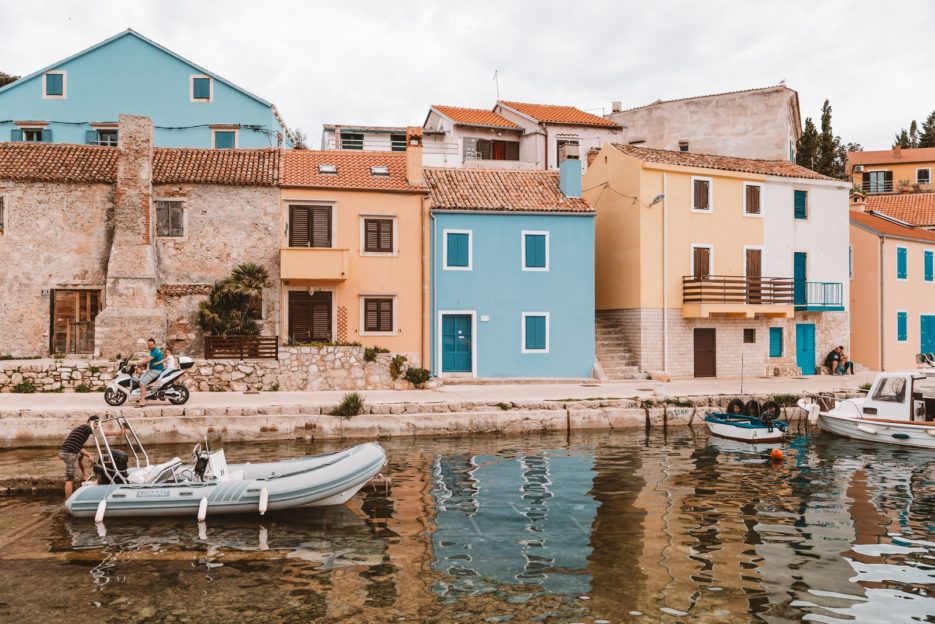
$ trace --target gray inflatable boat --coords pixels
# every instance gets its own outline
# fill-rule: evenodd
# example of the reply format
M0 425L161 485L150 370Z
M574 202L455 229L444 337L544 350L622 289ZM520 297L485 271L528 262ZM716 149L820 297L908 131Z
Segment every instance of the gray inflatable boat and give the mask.
M159 464L150 463L148 455L125 416L104 418L94 429L94 441L100 461L93 467L98 481L86 481L65 502L66 510L75 517L94 517L99 523L106 517L191 516L201 520L210 515L253 513L264 514L268 511L343 504L383 469L386 462L385 452L379 444L366 443L337 452L267 463L228 464L223 450L211 451L206 443L197 445L192 454L193 464L185 464L177 457ZM111 447L101 428L112 422L121 425L121 433L133 457L135 466L129 467L129 454Z

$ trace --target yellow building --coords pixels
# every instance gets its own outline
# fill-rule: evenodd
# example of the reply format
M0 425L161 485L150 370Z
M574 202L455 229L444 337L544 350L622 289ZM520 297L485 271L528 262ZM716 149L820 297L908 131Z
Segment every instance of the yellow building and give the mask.
M932 173L935 168L935 148L920 148L906 149L895 147L889 150L849 152L846 171L852 183L866 193L887 193L913 191L931 191L935 189L932 183Z
M426 189L423 184L421 131L417 128L408 134L406 152L374 152L289 150L284 152L281 191L281 297L283 340L295 342L359 342L366 346L380 346L408 356L410 364L420 366L426 356L428 329L425 325L427 298L424 288L428 257Z
M596 292L598 361L605 367L624 349L642 372L665 371L674 376L723 376L814 373L830 349L848 342L847 283L847 185L789 162L737 158L609 144L592 153L584 184L586 198L596 210Z

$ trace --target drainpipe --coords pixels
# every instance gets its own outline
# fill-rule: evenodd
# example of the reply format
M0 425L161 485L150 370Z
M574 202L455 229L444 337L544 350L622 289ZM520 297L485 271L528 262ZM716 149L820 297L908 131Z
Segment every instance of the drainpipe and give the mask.
M432 251L431 260L431 313L429 327L434 336L433 328L436 318L437 296L436 279L437 269L436 218L434 214L430 212L431 228L431 247ZM435 350L431 348L431 341L430 339L429 358L429 370L437 376L436 366L439 365L433 360L434 356Z
M885 309L885 280L884 282L885 269L884 265L885 261L884 247L886 238L885 234L881 234L880 240L879 263L880 297L880 358L880 366L881 370L886 370L885 361Z
M668 214L667 174L664 170L663 175L663 268L663 371L668 373L668 247L668 230L667 226Z

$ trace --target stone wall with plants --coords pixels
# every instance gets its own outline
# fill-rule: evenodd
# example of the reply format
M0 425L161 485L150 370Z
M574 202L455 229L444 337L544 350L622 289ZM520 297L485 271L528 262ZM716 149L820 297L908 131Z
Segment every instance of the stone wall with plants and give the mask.
M409 368L404 357L362 346L325 346L281 347L278 359L232 360L198 360L183 379L191 391L296 391L407 389L427 383L427 374L421 369ZM42 359L0 361L0 392L86 392L101 391L114 376L117 362L105 360Z

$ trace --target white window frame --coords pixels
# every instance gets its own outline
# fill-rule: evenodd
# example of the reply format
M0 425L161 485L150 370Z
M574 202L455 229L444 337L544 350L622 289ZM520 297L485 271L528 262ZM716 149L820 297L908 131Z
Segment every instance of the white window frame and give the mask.
M27 143L43 143L43 141L30 141L25 138L25 132L39 132L41 137L41 132L48 128L48 124L42 125L21 125L17 124L17 129L23 133L23 137L22 142Z
M191 74L189 80L190 102L199 103L212 103L214 100L214 79L212 76L203 74ZM209 80L209 97L207 100L194 97L194 78L205 78Z
M919 175L918 175L920 171L928 171L928 182L925 182L925 184L931 184L931 168L925 167L927 168L916 168L915 173L916 171L916 184L923 184L919 180Z
M715 264L714 249L714 244L693 243L691 244L690 265L690 274L693 278L695 277L694 256L694 250L697 248L705 248L709 250L709 275L716 275L714 268Z
M895 312L895 317L894 319L895 323L896 343L908 343L910 338L910 316L908 310L901 310L897 309ZM899 325L899 314L906 314L906 335L904 340L900 340L898 331Z
M879 169L867 170L865 169L862 176L861 185L861 189L863 189L863 182L866 181L870 184L873 184L870 179L869 174L874 173L885 173L891 171L888 169ZM885 188L884 190L876 190L878 191L870 190L867 192L871 193L876 193L885 192ZM879 184L885 185L885 178L884 181ZM893 186L895 187L895 181Z
M473 231L464 229L443 229L443 270L450 271L473 271ZM447 246L448 234L468 234L468 265L465 267L453 266L449 266L447 262Z
M714 192L713 178L705 176L691 176L690 209L692 213L707 214L713 214L714 210L713 201L713 190ZM695 181L705 181L709 184L708 197L708 209L695 209Z
M526 354L546 354L550 353L550 312L530 312L521 312L521 353ZM526 349L526 330L525 321L528 316L539 317L545 317L545 328L546 334L545 349Z
M360 213L359 218L359 255L366 257L393 257L398 256L398 215L394 214L371 214ZM366 251L366 238L365 221L368 219L373 219L392 220L392 250L389 252L380 252Z
M187 241L189 232L188 223L188 212L185 200L177 197L155 197L153 200L153 206L155 221L155 229L154 233L156 238L160 240L164 240L168 242L177 241ZM180 204L182 212L182 224L183 232L182 236L158 235L158 215L157 202L172 202Z
M395 336L399 334L398 315L398 298L396 293L383 293L363 292L359 294L359 327L358 334L361 336ZM392 330L387 332L383 331L366 331L365 302L366 299L392 299Z
M437 329L436 374L439 378L452 375L463 375L463 372L454 372L446 373L443 368L443 335L442 331L443 323L443 319L445 315L471 315L472 339L471 349L472 363L472 369L469 376L478 377L477 360L479 338L477 335L477 310L439 310L436 323Z
M41 86L43 99L49 99L58 100L67 99L67 71L63 70L55 70L51 71L45 72L42 75ZM62 76L62 95L49 95L46 91L46 76L54 74Z
M743 204L743 216L754 218L763 218L764 208L764 186L762 182L743 182L743 196L742 200ZM760 213L749 213L747 210L747 187L751 186L759 187L760 209Z
M550 269L550 231L521 230L521 270L525 272L548 272ZM527 235L544 235L546 248L545 253L545 267L526 267L526 250L525 239Z
M908 247L897 245L896 248L895 256L896 280L902 282L908 281L910 272L910 266L909 251ZM899 277L899 266L898 262L899 258L899 250L901 249L905 251L906 265L906 277ZM923 279L924 277L924 266L923 268ZM924 254L923 256L923 263L924 261Z
M234 144L233 149L239 148L239 128L212 128L211 131L212 131L211 148L214 149L232 149L230 148L216 148L216 134L219 132L234 132Z

